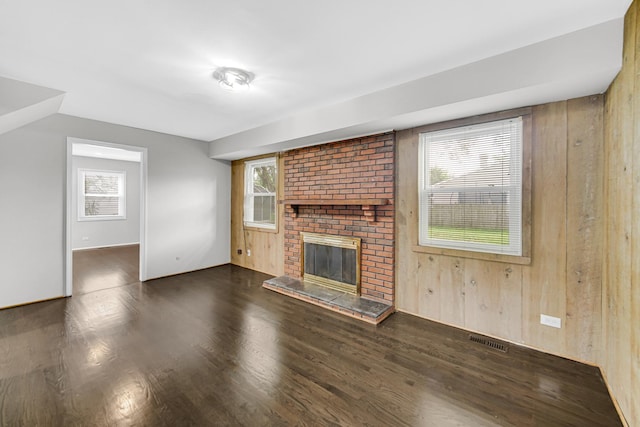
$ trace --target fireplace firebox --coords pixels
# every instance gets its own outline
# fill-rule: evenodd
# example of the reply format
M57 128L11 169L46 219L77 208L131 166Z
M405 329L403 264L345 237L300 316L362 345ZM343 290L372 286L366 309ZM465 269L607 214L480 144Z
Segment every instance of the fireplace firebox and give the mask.
M301 274L304 281L355 295L360 295L360 265L361 239L349 237L302 232L301 236L302 242L302 253Z

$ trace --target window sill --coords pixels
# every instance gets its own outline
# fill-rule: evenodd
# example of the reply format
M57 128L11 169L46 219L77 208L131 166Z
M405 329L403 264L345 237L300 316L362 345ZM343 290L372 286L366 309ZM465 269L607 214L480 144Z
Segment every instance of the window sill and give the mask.
M517 256L497 254L450 249L416 245L411 248L413 252L439 255L482 260L521 265L531 265L531 257L525 256Z
M96 216L94 217L78 217L77 220L79 222L86 222L105 221L110 221L127 220L126 216Z
M279 231L277 226L274 228L261 227L249 225L243 225L243 231L261 232L277 234Z

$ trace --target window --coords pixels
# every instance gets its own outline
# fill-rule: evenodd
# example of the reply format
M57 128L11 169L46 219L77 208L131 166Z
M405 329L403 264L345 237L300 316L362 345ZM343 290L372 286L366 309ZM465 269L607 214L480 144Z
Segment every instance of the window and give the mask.
M274 229L276 228L276 197L277 179L276 158L269 158L245 162L245 189L244 212L244 224L247 226Z
M91 220L99 220L122 219L126 219L125 202L125 172L78 169L78 176L79 187L78 196L78 220L82 221Z
M419 245L424 246L518 256L522 256L522 206L523 132L522 117L509 119L419 134Z

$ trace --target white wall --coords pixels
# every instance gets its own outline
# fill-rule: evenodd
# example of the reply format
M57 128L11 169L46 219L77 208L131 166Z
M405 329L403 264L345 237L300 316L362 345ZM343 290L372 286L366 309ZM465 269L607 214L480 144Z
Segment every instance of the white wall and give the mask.
M58 114L0 136L0 269L0 308L8 306L62 296L64 283L66 171L66 137L73 137L148 148L147 215L147 267L148 279L229 263L230 188L230 167L229 163L208 159L207 144L198 141Z
M136 162L95 158L78 156L72 156L72 207L71 211L72 219L71 225L72 249L78 249L113 246L119 245L139 243L140 231L140 163ZM126 214L126 219L112 220L78 221L78 195L79 191L78 178L78 169L89 169L115 171L124 171L126 175L125 184L126 202L125 200Z
M64 140L48 141L36 132L22 128L0 136L0 272L0 308L26 302L56 297L62 295L63 253L62 226L64 222L63 199L65 188L64 170L65 156Z

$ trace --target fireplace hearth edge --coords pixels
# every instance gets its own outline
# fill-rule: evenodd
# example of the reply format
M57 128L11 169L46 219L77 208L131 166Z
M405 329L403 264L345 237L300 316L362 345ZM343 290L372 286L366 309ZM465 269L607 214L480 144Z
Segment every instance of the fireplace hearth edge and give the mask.
M317 285L287 276L281 276L263 281L263 288L300 300L361 320L374 325L378 325L389 316L395 312L395 307L391 305Z

